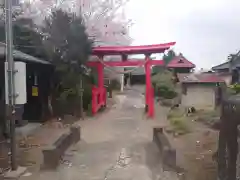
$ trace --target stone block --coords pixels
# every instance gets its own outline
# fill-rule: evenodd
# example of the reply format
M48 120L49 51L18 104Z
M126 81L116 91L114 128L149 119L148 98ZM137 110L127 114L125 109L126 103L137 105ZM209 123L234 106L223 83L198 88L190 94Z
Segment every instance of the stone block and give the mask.
M20 178L26 171L26 168L24 167L20 167L20 166L16 169L18 170L6 172L4 175L4 179L9 180L16 180Z
M163 128L159 127L155 127L157 128L153 128L153 140L156 144L160 152L162 161L164 166L167 167L175 168L176 166L176 151L171 145L166 134L164 133Z
M73 144L77 143L80 139L80 126L76 125L74 125L70 127L69 131L63 134L54 142L52 146L49 146L43 149L42 151L44 159L44 162L42 168L45 169L56 169L59 164L59 162L61 158L64 154L67 149Z
M169 149L168 147L164 147L164 148L162 152L162 157L163 165L166 165L164 166L175 168L176 166L176 150L174 149Z
M50 146L46 148L45 147L42 151L44 160L43 158L43 161L44 163L42 167L44 169L54 169L58 166L59 162L61 156L60 151L57 150L56 146Z
M78 143L76 142L80 141L81 137L81 129L79 125L73 125L70 130L71 130L73 143Z

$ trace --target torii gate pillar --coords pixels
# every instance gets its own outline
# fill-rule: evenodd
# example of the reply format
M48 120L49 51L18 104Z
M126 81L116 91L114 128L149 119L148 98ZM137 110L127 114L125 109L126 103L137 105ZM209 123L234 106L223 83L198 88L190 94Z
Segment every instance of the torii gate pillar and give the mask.
M145 66L146 82L146 89L145 93L146 103L145 107L147 111L148 115L148 117L153 118L154 116L154 97L152 85L151 78L151 63L150 54L146 54L145 57L146 62Z
M104 106L106 105L106 101L104 84L104 66L103 64L99 62L97 66L98 78L98 87L100 91L99 96L99 102L102 102L103 107ZM99 59L103 60L103 56L99 56Z
M104 88L104 68L103 64L99 62L97 65L98 79L98 87L100 88ZM100 56L99 58L102 60L104 58Z

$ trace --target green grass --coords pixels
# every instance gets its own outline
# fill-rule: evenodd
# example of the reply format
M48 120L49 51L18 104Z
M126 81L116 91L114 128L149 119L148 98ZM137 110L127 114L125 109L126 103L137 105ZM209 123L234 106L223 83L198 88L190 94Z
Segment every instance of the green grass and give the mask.
M184 111L179 109L174 109L176 110L171 110L168 115L168 119L170 123L172 130L176 133L180 135L182 135L186 134L190 132L190 129L187 123L188 118L184 116Z
M174 118L170 118L169 120L172 127L172 130L176 133L180 135L184 135L185 134L190 133L190 129L188 125L187 124L185 117L180 117L176 118L176 117Z
M173 109L175 110L170 110L168 114L168 118L170 119L171 118L177 118L175 117L179 118L177 117L183 117L184 115L184 111L181 109Z
M202 111L204 110L196 112L196 114L192 115L195 117L196 121L203 123L207 125L211 126L219 122L220 120L220 110L206 111Z

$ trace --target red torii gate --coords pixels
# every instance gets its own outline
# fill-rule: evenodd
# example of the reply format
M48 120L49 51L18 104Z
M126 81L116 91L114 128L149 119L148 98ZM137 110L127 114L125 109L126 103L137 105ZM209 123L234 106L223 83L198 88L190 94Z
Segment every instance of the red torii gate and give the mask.
M138 46L109 46L95 47L92 52L92 55L96 55L99 59L99 61L93 61L87 62L87 66L95 67L97 68L98 76L98 86L93 86L92 91L92 111L93 115L96 114L101 107L106 106L106 90L104 87L104 67L105 65L113 67L120 66L138 66L145 65L146 83L146 104L148 117L153 118L154 114L154 92L152 87L151 78L151 65L164 65L163 60L151 60L150 55L154 53L162 53L166 50L168 50L171 46L175 45L175 42L171 42L169 43L152 45ZM122 56L122 61L114 62L112 61L103 63L103 57L107 55L118 55ZM135 54L145 54L145 64L141 61L128 61L127 56Z

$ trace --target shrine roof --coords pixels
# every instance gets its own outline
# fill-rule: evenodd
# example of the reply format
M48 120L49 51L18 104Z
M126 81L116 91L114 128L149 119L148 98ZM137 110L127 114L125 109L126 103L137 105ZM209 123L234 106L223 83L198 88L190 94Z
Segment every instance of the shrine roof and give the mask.
M170 68L195 68L195 64L194 64L186 59L186 58L181 55L175 57L168 63L167 67Z
M172 46L175 45L175 42L169 42L171 43L157 44L153 45L131 46L102 46L93 48L92 54L95 55L119 55L124 54L128 55L135 54L156 53L161 53L168 49Z

